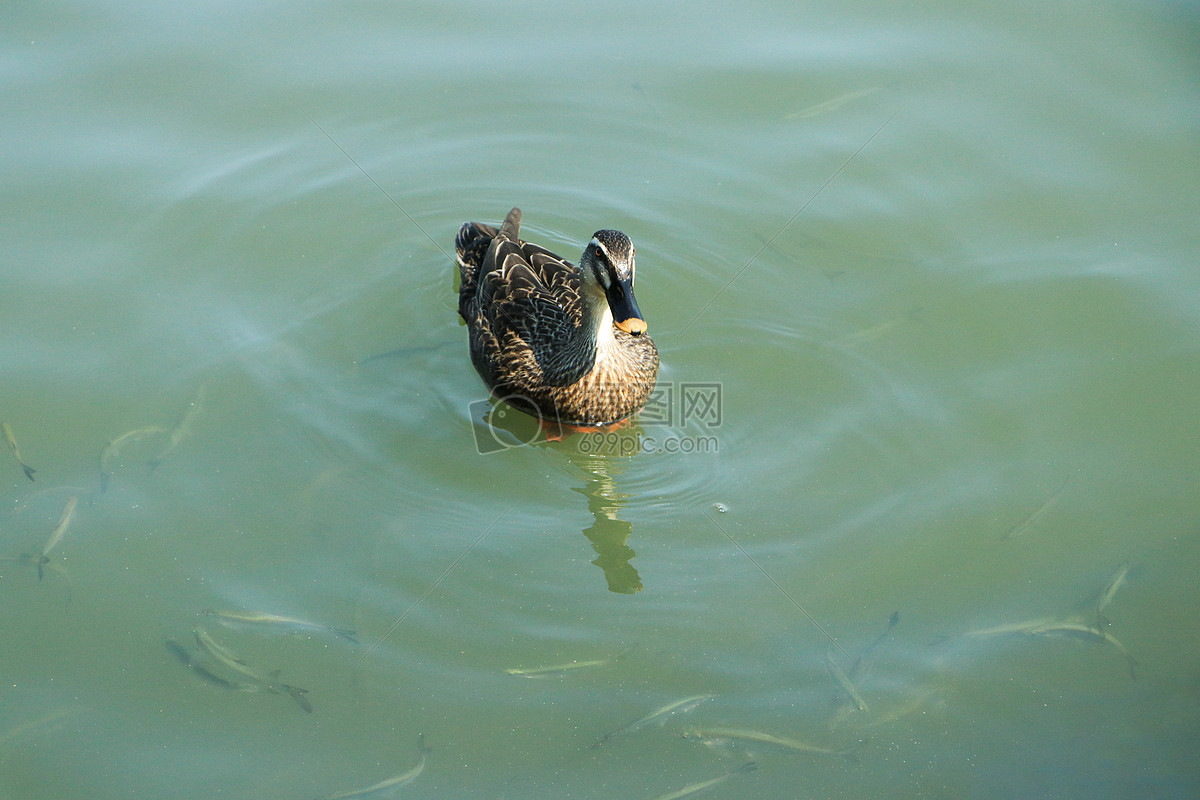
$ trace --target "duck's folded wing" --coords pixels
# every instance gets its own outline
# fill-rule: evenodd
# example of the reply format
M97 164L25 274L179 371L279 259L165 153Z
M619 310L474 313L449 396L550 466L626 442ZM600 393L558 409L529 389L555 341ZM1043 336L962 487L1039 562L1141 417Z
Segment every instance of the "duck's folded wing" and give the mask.
M503 269L494 271L485 276L480 287L480 309L497 346L504 350L504 356L510 358L519 352L526 371L536 371L538 380L546 386L563 386L575 382L590 366L571 362L566 357L565 346L572 338L579 323L577 292L571 292L569 297L547 285L541 273L531 265L518 260L516 254L510 254ZM562 284L563 278L554 276L555 284Z

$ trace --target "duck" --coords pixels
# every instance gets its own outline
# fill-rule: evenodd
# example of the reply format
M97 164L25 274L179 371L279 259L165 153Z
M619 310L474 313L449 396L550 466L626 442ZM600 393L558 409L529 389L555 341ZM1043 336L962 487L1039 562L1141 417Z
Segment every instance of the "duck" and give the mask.
M556 425L579 431L604 430L622 426L646 404L656 383L660 359L634 295L635 249L629 237L618 230L597 230L584 249L578 266L542 246L520 239L521 209L514 206L498 229L477 221L462 224L454 244L460 273L459 312L467 327L471 362L493 396L540 420L544 429Z

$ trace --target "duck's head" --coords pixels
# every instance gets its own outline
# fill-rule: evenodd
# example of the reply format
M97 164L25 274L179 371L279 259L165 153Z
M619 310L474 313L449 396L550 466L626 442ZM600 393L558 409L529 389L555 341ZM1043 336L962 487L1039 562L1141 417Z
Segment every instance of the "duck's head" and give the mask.
M641 315L633 292L635 273L635 249L628 236L617 230L601 230L596 232L584 251L580 264L585 290L606 300L616 326L627 333L637 336L645 332L647 326Z

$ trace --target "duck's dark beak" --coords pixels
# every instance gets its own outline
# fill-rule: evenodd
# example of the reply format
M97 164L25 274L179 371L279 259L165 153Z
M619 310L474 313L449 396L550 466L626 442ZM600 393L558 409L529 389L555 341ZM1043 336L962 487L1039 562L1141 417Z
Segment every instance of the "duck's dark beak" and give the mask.
M632 281L618 281L610 284L606 294L614 321L618 328L632 335L639 335L645 332L648 324L641 318L641 313L633 293Z

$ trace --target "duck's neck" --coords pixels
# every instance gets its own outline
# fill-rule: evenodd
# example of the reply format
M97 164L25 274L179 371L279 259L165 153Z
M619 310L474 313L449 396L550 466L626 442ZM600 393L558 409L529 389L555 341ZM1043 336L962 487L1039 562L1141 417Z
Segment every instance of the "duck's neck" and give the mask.
M614 332L614 322L611 310L605 298L589 307L585 300L585 311L580 329L588 334L591 344L591 348L594 354L593 361L602 361L610 356L617 344Z

